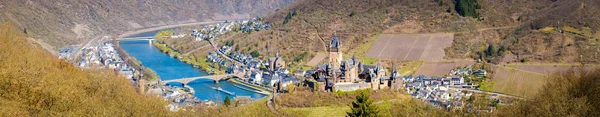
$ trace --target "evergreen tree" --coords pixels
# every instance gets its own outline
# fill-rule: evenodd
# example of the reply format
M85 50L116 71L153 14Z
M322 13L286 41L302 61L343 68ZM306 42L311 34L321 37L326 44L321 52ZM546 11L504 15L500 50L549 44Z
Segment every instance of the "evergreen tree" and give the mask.
M379 111L378 108L374 105L373 104L371 99L370 101L368 94L365 93L367 92L361 92L356 98L356 100L352 102L351 107L351 112L347 112L347 116L350 117L375 117L380 115L378 115Z
M494 56L495 52L495 50L492 44L489 44L486 52L487 56Z
M479 13L478 15L477 9L479 9L482 7L478 4L477 0L455 0L455 9L459 15L464 16L469 16L475 18L479 18Z
M293 10L292 16L296 16L297 14L297 10Z
M230 96L226 96L224 100L224 105L228 107L231 105L231 101L229 97Z

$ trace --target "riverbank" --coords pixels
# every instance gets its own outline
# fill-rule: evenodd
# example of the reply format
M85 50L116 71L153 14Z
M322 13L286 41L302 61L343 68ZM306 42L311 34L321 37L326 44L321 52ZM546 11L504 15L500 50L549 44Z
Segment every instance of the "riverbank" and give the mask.
M183 55L169 47L165 44L159 42L161 41L153 41L153 45L162 52L167 54L172 57L176 58L178 60L183 62L187 64L190 64L197 68L199 68L211 74L215 74L217 75L226 73L224 68L227 68L226 67L218 65L219 64L213 64L209 63L205 57L198 57L191 55Z
M260 91L256 93L259 93L267 95L272 94L269 92L273 91L265 88L255 86L251 84L245 83L247 82L239 81L238 79L234 78L227 80L230 81L234 83L242 85L253 89L258 91Z
M147 80L148 81L156 81L160 79L160 78L155 71L149 68L143 67L141 62L136 59L133 57L132 57L120 47L120 44L116 41L112 41L113 44L118 53L120 54L122 59L124 60L126 64L131 66L139 71L143 74L143 79ZM136 75L135 77L137 77Z

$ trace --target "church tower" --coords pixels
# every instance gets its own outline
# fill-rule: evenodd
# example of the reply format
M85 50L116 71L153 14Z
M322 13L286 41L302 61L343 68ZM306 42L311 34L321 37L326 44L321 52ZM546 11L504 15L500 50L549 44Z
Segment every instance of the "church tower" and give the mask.
M334 33L332 41L330 42L329 49L329 60L332 64L332 69L339 69L339 68L341 64L342 58L342 50L341 52L342 43L340 39L338 38L337 34Z

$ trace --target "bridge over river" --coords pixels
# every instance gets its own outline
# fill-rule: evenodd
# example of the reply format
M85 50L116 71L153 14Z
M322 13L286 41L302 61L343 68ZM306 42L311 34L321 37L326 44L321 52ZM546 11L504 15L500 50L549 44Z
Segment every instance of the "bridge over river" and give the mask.
M195 80L202 79L209 79L214 80L215 83L218 83L219 80L224 79L228 77L236 77L240 78L244 77L244 74L238 73L236 74L226 74L220 75L202 76L197 77L183 78L176 79L170 80L168 80L160 81L165 84L174 82L178 82L183 84L184 85L185 85Z
M150 43L148 44L152 44L152 40L153 42L156 38L156 36L148 36L146 37L137 37L121 38L115 40L120 41L133 41L142 40L146 40ZM167 37L171 37L169 36L163 36L163 38Z

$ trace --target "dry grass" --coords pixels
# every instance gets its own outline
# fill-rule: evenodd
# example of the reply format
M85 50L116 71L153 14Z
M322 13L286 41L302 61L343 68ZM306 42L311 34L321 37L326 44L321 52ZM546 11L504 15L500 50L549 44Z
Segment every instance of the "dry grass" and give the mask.
M499 92L507 94L512 95L523 97L531 97L537 94L542 87L542 86L546 81L546 75L530 72L525 71L517 69L499 66L494 66L494 74L490 80L495 84L492 90L496 92Z
M403 62L402 67L397 71L401 74L404 75L415 74L421 67L424 62L422 61L406 61L408 62Z
M162 100L153 96L147 97L138 93L132 85L130 81L110 70L95 69L91 70L84 70L51 55L45 51L34 42L29 42L20 31L7 23L2 23L0 26L0 46L2 51L0 51L0 67L0 112L4 116L177 116L176 113L170 113L165 109L166 103Z
M348 57L348 58L352 56L353 55L355 55L358 59L366 57L367 53L372 47L379 38L378 37L382 34L376 34L376 35L371 37L371 38L365 40L365 42L362 42L357 48L353 49L348 52L348 55L352 55Z
M297 116L308 117L344 117L346 116L346 112L350 111L350 107L344 106L324 106L320 107L314 107L294 108L284 108L281 110L285 113Z

